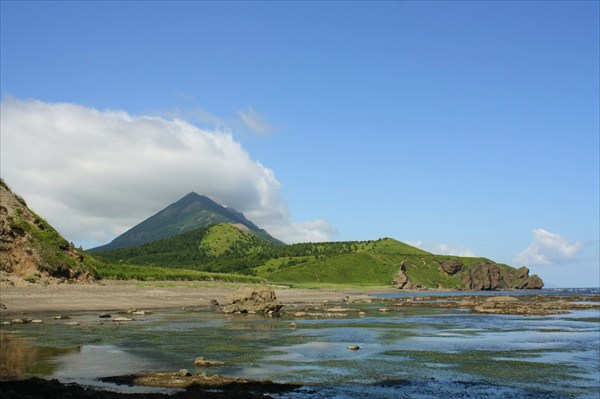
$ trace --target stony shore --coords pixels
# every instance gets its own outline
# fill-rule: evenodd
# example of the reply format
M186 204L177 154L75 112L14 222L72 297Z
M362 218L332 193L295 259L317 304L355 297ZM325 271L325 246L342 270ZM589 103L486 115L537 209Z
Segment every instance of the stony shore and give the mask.
M118 320L109 313L117 313L129 309L132 318L135 314L133 309L144 309L137 312L148 312L161 309L181 309L189 311L224 311L229 297L239 288L241 284L174 282L141 283L108 281L101 284L85 284L13 287L3 287L0 296L2 322L8 325L18 321L32 323L36 320L28 318L29 314L57 312L98 311L100 317L112 317L113 322ZM286 287L273 287L283 307L282 315L291 318L290 327L295 328L295 319L360 317L365 315L360 304L377 304L379 312L402 312L411 308L461 308L473 313L496 314L513 314L529 316L565 313L573 310L590 309L600 310L600 296L560 295L541 295L534 292L511 295L474 295L465 294L429 295L423 292L413 296L409 294L398 298L385 298L376 294L395 293L399 290L375 290L293 289ZM281 392L297 389L297 384L278 384L267 381L232 379L173 371L164 373L150 373L116 377L115 383L179 388L184 389L172 395L158 394L141 394L129 396L119 393L86 389L75 384L62 384L56 380L49 381L33 378L22 381L0 381L3 398L30 398L79 397L95 399L130 398L187 398L194 397L213 398L236 397L245 398L270 397L269 393Z
M55 312L78 311L111 311L134 308L143 309L173 309L183 307L193 307L210 306L213 300L222 304L226 303L226 298L243 284L212 282L157 282L103 281L102 283L84 284L68 284L16 286L2 285L0 292L0 303L6 308L1 311L11 314L55 311ZM289 304L340 302L347 297L364 296L370 293L394 292L398 290L377 290L293 289L286 287L273 287L280 301Z

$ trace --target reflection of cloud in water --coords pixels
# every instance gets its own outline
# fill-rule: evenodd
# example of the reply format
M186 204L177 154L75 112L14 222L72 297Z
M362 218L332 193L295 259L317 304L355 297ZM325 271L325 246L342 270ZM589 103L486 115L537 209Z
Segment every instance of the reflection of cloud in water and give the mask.
M155 370L158 365L150 359L147 359L130 353L116 346L110 345L84 345L78 353L71 354L61 357L60 361L55 371L52 376L59 379L64 377L79 378L96 378L100 376L119 375L138 372L141 370Z
M64 348L56 348L36 346L31 345L29 340L13 334L5 333L0 333L0 378L17 377L23 377L31 375L51 375L56 367L55 360L58 356L79 352L80 347Z

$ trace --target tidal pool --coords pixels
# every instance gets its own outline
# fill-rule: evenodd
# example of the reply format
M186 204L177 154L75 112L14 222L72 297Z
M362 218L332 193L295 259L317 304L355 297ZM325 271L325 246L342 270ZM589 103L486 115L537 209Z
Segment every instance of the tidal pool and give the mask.
M212 312L159 311L151 315L139 316L133 322L117 323L98 318L98 313L81 312L68 315L80 325L70 326L48 314L27 315L44 320L44 324L2 326L1 376L39 376L116 390L132 389L99 382L98 378L144 371L176 371L185 367L191 371L284 382L299 382L306 385L301 390L276 396L282 398L438 398L451 396L471 398L597 398L600 390L600 313L596 310L577 311L553 316L521 316L472 314L460 309L411 308L404 311L379 312L380 303L351 305L365 311L367 315L359 317L355 311L346 318L307 320L287 317L271 318L249 315L228 315ZM194 370L194 359L199 356L225 362L225 367ZM359 351L347 350L348 345L359 345ZM134 388L140 393L151 388ZM293 319L297 328L288 327Z

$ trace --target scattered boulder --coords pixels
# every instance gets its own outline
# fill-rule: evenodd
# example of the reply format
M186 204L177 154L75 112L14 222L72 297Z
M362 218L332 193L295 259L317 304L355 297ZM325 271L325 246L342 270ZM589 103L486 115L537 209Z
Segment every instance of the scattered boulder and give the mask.
M455 258L451 259L448 259L441 262L440 261L440 266L442 270L446 273L450 275L452 275L460 271L463 267L463 263L461 259L459 258Z
M351 346L347 346L347 350L348 349L352 351L357 351L361 349L358 345L349 345Z
M208 360L203 357L197 357L194 362L194 366L198 368L222 367L226 364L224 362L216 361L212 361Z
M100 318L110 318L112 317L111 314L107 313L103 313L98 316Z
M211 305L214 306L219 306L219 302L215 299L211 299L210 302Z
M80 323L75 321L67 321L69 322L65 322L64 324L70 326L76 326L80 325Z
M146 315L146 311L137 310L137 311L132 312L131 315Z
M283 306L281 302L277 300L274 290L268 287L264 287L255 289L251 287L241 287L230 296L228 305L224 307L223 311L226 313L260 313L272 315L278 314L282 307Z
M114 322L124 322L133 321L133 319L132 318L124 317L118 317L113 319Z
M191 377L192 375L192 373L186 369L181 369L180 371L179 369L178 375L182 377Z

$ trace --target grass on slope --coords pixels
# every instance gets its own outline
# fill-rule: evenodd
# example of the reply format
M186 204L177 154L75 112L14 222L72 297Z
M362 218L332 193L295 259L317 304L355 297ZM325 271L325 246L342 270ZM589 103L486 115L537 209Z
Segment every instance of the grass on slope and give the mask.
M207 272L240 273L249 274L252 268L265 262L263 252L270 251L273 245L250 232L242 231L237 227L229 224L218 224L207 228L200 228L168 238L137 246L96 253L97 256L111 263L129 264L155 266L170 268L184 268Z
M208 228L200 242L199 249L209 256L219 256L231 254L241 255L248 254L255 254L263 251L267 248L271 247L271 244L256 236L246 227L242 225L234 225L221 223Z
M124 280L155 281L217 281L228 282L251 283L265 283L265 280L257 277L233 274L203 272L195 270L141 265L115 264L100 262L95 265L96 272L101 279Z
M322 258L296 266L281 270L268 275L269 279L275 282L298 283L310 282L314 283L345 284L359 284L365 286L389 286L394 276L398 269L398 265L378 258L372 254L366 253L355 253L353 254L344 254Z
M73 246L57 232L50 224L33 212L29 211L33 217L33 221L26 220L23 210L17 209L16 215L9 217L10 227L16 231L21 230L28 233L32 239L28 244L33 248L37 250L40 256L41 265L41 269L56 277L70 277L73 273L86 271L93 272L93 268L85 262L81 262L77 257L69 255L69 251Z

